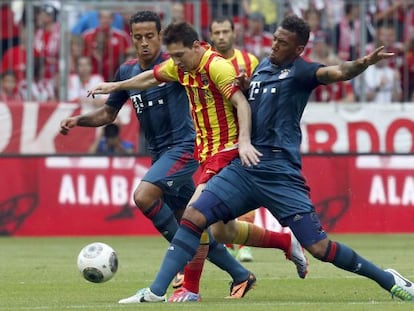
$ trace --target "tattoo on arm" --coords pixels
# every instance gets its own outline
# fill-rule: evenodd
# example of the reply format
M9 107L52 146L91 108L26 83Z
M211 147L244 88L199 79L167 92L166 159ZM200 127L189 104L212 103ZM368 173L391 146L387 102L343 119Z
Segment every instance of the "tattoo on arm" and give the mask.
M319 81L325 84L329 84L330 83L335 82L330 76L329 70L325 70L322 75L318 77Z
M339 66L340 71L341 71L343 76L343 80L349 80L355 77L360 74L367 69L369 65L366 59L365 58L361 58L353 61L347 61L343 63Z

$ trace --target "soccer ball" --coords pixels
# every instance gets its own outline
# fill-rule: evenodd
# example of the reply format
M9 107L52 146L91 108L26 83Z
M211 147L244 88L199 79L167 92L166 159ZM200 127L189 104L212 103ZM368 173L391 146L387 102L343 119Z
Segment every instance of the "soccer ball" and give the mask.
M77 265L79 270L83 276L86 280L95 283L101 283L105 282L109 280L113 277L116 272L118 268L118 258L116 253L113 248L108 245L104 243L99 242L95 242L85 246L80 252L77 259Z

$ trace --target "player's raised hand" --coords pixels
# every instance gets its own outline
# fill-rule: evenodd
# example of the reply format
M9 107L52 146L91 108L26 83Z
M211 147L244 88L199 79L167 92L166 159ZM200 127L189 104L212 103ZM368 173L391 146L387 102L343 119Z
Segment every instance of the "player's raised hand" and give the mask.
M114 82L103 82L94 86L90 89L88 90L87 97L91 96L94 97L94 95L99 94L108 94L117 90L116 88L117 84Z
M77 118L75 117L64 118L60 123L60 132L62 135L66 135L69 133L70 129L76 126L77 124Z
M388 52L384 52L384 46L377 47L374 51L369 54L365 56L367 63L367 65L372 65L384 59L387 59L395 56L395 53Z

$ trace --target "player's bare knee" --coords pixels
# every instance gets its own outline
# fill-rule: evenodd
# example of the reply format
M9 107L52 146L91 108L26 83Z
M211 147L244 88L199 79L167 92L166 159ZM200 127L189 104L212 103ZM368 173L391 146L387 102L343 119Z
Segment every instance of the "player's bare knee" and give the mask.
M206 226L206 217L198 210L194 208L191 205L186 208L182 217L182 219L185 219L190 221L200 228L204 229Z
M134 202L137 208L141 210L143 212L147 210L151 205L149 201L148 203L148 198L145 198L145 197L142 192L137 189L135 191L133 196Z
M328 238L323 240L316 243L306 247L306 249L311 255L317 259L324 261L328 247L329 242Z
M147 211L149 209L154 205L155 201L156 201L162 197L162 190L156 186L150 183L146 182L141 182L137 188L135 189L133 197L135 205L143 212Z

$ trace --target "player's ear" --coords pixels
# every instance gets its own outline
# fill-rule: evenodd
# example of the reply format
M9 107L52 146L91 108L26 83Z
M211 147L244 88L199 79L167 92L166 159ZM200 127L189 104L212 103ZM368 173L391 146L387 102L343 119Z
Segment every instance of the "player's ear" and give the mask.
M201 45L200 41L199 40L195 40L193 43L193 46L191 47L195 48L199 48Z
M296 57L297 56L301 55L304 50L305 46L303 45L298 45L296 48L295 55L296 53Z

